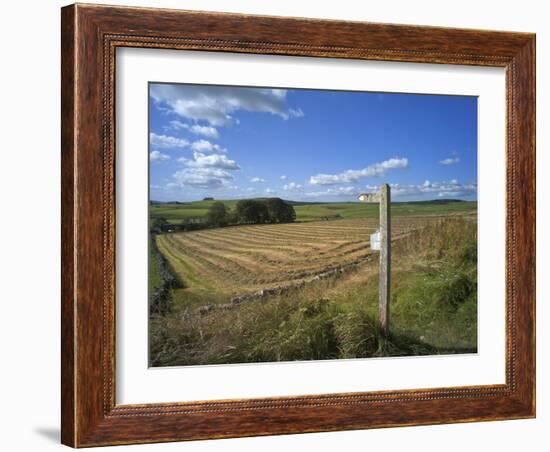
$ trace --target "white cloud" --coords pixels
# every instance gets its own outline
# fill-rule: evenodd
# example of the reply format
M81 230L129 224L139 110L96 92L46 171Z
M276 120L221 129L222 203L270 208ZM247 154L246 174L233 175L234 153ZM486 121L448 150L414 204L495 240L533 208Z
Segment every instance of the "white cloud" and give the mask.
M260 177L253 177L249 180L252 182L257 183L264 183L265 181L266 180Z
M460 158L458 157L450 157L439 161L440 164L443 165L452 165L456 164L460 162Z
M300 108L287 108L286 89L272 89L241 87L207 86L168 84L152 84L150 94L154 101L162 106L166 106L174 113L184 118L196 121L206 121L212 126L224 126L236 122L232 114L240 110L269 113L285 119L292 117L299 117L305 115Z
M193 159L181 158L177 160L189 167L196 168L219 168L229 170L236 170L240 169L239 165L233 160L229 159L226 155L222 154L213 154L207 155L197 152L193 152Z
M423 184L413 185L391 184L390 183L392 196L398 197L415 196L430 194L434 196L451 198L452 197L462 197L476 194L477 190L477 184L461 184L455 178L454 180L443 182L431 182L427 180Z
M333 197L344 196L346 197L351 196L355 196L359 195L359 191L356 187L350 186L345 187L341 187L329 188L323 191L309 192L304 193L304 197L318 198L321 197Z
M162 153L157 150L155 150L150 153L150 160L153 161L165 161L170 159L170 156Z
M200 139L201 140L194 141L191 145L191 149L198 152L205 153L226 153L227 151L226 149L222 148L217 144L212 143L208 140Z
M207 138L214 139L219 139L219 134L218 130L214 127L210 126L202 126L198 124L191 125L177 120L171 120L168 127L165 127L165 129L169 129L178 130L184 129L188 130L194 134L203 136Z
M282 180L286 180L287 178L287 176L285 175L281 175L280 178Z
M294 182L290 182L289 184L285 184L283 187L284 190L289 191L298 192L303 190L303 186Z
M304 112L299 108L297 109L291 108L288 110L289 116L298 118L303 117L305 116Z
M203 126L195 124L191 126L189 130L193 133L195 134L204 136L208 138L214 139L218 139L219 137L219 133L217 129L211 126Z
M207 167L205 168L186 168L175 173L174 173L173 177L176 182L171 184L178 187L189 186L203 188L214 189L226 187L229 187L231 182L234 178L229 172L223 169Z
M193 159L181 158L177 161L183 163L186 168L176 172L173 177L179 187L187 186L210 189L225 188L230 189L232 186L231 182L235 179L231 172L241 169L235 161L230 159L224 154L205 154L201 152L193 151Z
M445 182L431 182L427 180L422 183L406 185L400 184L390 184L392 198L432 199L437 197L442 198L461 198L476 194L477 190L477 184L460 184L457 180L453 180ZM379 190L379 185L367 185L359 188L355 186L346 186L330 187L325 190L308 192L305 191L300 193L300 199L317 198L326 198L341 197L354 199L362 192L373 192Z
M164 127L165 130L174 130L189 129L189 124L181 122L182 121L176 120L171 120L170 122L169 120L169 125Z
M265 191L265 193L269 194L273 194L276 193L276 190L270 188L266 188Z
M393 169L404 168L408 166L408 158L391 158L391 159L378 163L376 163L365 168L357 170L350 170L337 174L320 174L310 177L309 183L313 185L332 185L344 183L356 183L360 178L367 177L373 177L382 176L388 171Z
M444 165L454 165L460 162L460 159L457 152L452 152L450 157L444 159L439 161L439 164Z
M171 136L163 135L158 135L154 133L150 133L150 145L155 147L164 149L175 148L186 148L190 143L186 140Z

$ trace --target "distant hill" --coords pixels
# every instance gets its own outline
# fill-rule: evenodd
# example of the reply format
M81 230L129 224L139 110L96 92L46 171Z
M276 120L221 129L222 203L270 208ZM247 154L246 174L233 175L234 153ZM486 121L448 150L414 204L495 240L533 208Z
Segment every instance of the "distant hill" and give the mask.
M219 200L205 198L205 199L193 201L166 201L150 200L150 204L155 205L166 205L170 204L175 205L183 205L202 204L206 202L211 202L218 201L226 203L233 204L239 201L239 199L230 199L226 200L222 199L217 199ZM418 201L391 201L395 204L442 204L476 202L474 201L466 201L458 199L450 199L416 200ZM298 201L287 199L283 199L283 201L291 205L315 205L336 204L355 203L359 203L359 201L336 202L312 201ZM249 199L260 200L264 201L271 198L267 197L257 197L255 198L246 198Z
M462 203L473 202L471 201L466 201L458 199L434 199L432 200L425 200L411 201L393 202L392 200L392 203L399 204L429 204L442 205L456 203Z
M375 203L369 204L358 202L309 202L284 200L295 208L297 221L315 221L339 218L373 218L378 216L378 207ZM211 205L216 202L223 202L228 209L234 209L238 199L227 200L178 202L166 202L150 201L150 218L165 218L169 223L177 224L191 219L198 220L206 216ZM465 201L454 199L437 199L426 201L392 202L392 216L402 216L443 215L455 212L468 211L476 211L477 201ZM253 198L261 201L269 198Z

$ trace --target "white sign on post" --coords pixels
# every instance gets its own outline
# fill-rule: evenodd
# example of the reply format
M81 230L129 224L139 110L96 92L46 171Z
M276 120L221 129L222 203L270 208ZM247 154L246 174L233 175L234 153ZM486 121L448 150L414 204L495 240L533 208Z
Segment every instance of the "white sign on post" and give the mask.
M373 250L380 250L380 231L378 230L371 234L370 237L370 248Z

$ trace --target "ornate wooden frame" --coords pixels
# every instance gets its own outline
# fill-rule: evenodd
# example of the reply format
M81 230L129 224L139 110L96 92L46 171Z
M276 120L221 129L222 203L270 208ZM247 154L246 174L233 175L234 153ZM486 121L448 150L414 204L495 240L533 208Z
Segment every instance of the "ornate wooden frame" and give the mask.
M62 383L62 443L75 447L385 427L535 417L535 34L226 14L76 4L62 8ZM378 60L505 67L506 73L507 137L506 148L506 384L499 385L255 399L116 406L115 401L114 319L115 315L115 238L114 107L115 49L123 46Z

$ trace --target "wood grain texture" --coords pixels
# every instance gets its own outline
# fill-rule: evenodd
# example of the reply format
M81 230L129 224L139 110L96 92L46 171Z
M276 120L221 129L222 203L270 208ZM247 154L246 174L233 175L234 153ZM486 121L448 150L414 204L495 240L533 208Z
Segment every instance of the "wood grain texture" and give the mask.
M76 447L291 433L534 417L535 409L535 37L531 34L409 26L118 7L78 4L62 9L62 397L62 443ZM507 142L506 293L506 384L502 385L204 402L116 406L115 401L115 204L114 75L116 48L123 46L415 62L506 67Z
M74 384L75 372L75 325L74 318L76 311L74 304L76 300L74 293L74 252L75 248L74 231L75 220L74 215L74 170L73 166L75 157L75 108L74 101L75 65L74 52L75 46L74 33L74 8L62 9L62 20L61 39L62 43L61 60L62 81L61 88L62 96L61 100L62 120L63 124L61 134L61 213L62 217L61 226L62 265L61 278L62 315L61 324L61 388L62 392L61 409L63 416L63 426L61 434L61 439L64 444L75 444L74 434L76 388Z

